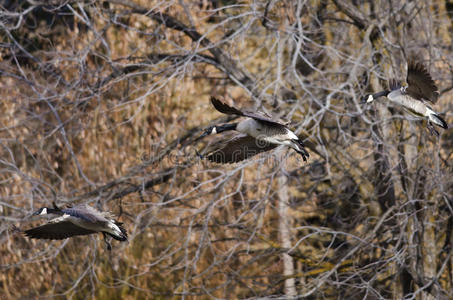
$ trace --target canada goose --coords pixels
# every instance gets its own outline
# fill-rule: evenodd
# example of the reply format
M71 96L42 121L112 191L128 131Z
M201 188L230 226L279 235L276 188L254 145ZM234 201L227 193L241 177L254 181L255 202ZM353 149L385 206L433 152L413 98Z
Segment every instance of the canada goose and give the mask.
M229 141L219 149L208 155L207 158L211 161L219 163L229 163L238 162L251 157L259 153L271 150L279 145L285 145L294 149L297 153L301 154L304 161L309 157L309 153L305 150L303 142L285 125L264 116L251 112L241 111L224 103L211 96L211 102L218 111L225 114L246 117L245 119L237 123L211 126L205 130L201 137L230 130L234 130L248 135L246 136L241 136Z
M426 102L427 101L432 102L434 105L439 96L438 90L432 78L424 65L415 61L408 62L407 79L408 86L403 86L395 79L389 79L389 90L385 90L377 93L368 95L363 98L363 102L369 103L380 97L385 96L391 101L396 104L402 106L413 115L428 120L428 127L431 133L438 135L439 134L432 125L432 123L447 130L448 126L447 123L435 112L432 109Z
M60 216L51 220L46 224L24 231L25 235L31 238L42 239L63 239L79 235L87 235L99 232L102 232L108 250L111 250L111 246L107 239L108 235L119 241L127 241L127 235L126 230L122 227L122 223L113 220L111 214L107 212L101 212L89 206L81 205L70 208L60 209L54 203L54 208L42 207L32 215L43 215L52 214Z

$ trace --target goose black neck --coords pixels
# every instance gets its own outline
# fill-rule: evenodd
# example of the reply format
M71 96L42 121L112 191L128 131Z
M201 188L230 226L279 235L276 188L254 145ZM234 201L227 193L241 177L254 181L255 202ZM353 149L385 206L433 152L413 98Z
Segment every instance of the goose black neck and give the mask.
M226 131L235 130L236 130L237 124L239 123L233 123L229 124L219 125L215 126L216 128L216 132L218 133Z
M52 214L63 215L64 213L61 209L57 208L47 208L47 214Z
M379 92L372 95L373 97L373 99L375 99L385 96L387 96L390 92L389 90L386 90Z

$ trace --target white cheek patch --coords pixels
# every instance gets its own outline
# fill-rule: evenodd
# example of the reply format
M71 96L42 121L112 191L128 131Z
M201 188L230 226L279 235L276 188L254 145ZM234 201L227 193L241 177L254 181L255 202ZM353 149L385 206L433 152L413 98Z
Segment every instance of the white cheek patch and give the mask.
M47 208L44 208L39 215L42 215L47 214Z
M217 134L217 132L216 127L213 127L211 134Z
M372 95L369 95L367 99L367 103L369 103L373 101L374 99Z

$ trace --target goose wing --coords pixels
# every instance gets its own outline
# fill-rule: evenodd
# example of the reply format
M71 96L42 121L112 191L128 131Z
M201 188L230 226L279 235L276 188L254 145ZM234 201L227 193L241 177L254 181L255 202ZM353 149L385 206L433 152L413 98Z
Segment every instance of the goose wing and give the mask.
M25 235L31 238L42 239L63 239L79 235L86 235L96 233L96 231L89 230L81 227L79 227L68 221L64 221L62 222L54 223L50 223L43 225L24 231Z
M79 218L91 223L105 222L108 220L104 217L109 215L107 214L109 213L104 213L97 210L90 206L82 205L71 208L62 209L63 212L68 215Z
M224 144L221 148L214 151L207 156L207 159L213 162L220 163L233 163L241 161L249 158L257 154L271 150L278 146L262 140L257 140L250 136L241 136L233 139Z
M435 103L439 97L439 93L437 87L434 82L431 76L423 64L419 63L415 61L408 62L407 80L408 86L406 92L412 97L418 100L426 100Z
M226 114L242 116L252 118L259 122L266 123L264 124L269 125L277 127L282 127L286 128L287 127L283 124L273 120L270 118L253 112L243 111L241 111L237 109L222 102L214 97L211 97L211 102L216 109L217 110L222 113Z
M257 121L265 124L269 126L281 128L287 128L287 126L279 122L275 121L270 118L256 113L244 111L243 114L244 116L252 118Z
M215 97L211 97L211 102L216 109L217 110L222 113L232 115L244 116L243 112L237 109L222 102L216 98Z

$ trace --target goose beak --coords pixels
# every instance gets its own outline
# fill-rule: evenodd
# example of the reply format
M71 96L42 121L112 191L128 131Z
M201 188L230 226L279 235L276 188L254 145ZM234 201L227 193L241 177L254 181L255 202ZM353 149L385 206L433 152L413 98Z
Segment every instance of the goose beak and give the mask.
M199 136L199 140L200 139L208 135L209 135L209 133L205 131L202 135Z
M39 216L40 215L39 211L37 211L33 213L28 217L30 218L34 218L35 216Z
M211 127L207 128L199 138L200 139L204 137L213 133L216 133L215 127Z

